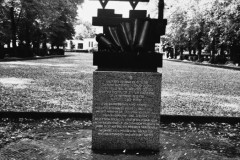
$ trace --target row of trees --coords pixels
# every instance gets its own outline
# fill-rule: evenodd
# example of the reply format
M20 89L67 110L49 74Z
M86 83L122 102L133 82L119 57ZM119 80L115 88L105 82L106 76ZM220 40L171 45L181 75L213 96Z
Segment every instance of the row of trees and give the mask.
M0 0L0 48L3 48L3 44L7 44L10 48L10 44L12 44L11 56L31 56L32 53L39 54L46 54L47 44L48 42L53 46L59 47L64 45L65 39L71 39L75 33L74 28L74 24L76 20L77 12L77 6L83 2L83 0ZM19 52L19 50L24 52Z
M182 55L184 50L188 51L190 55L196 55L198 61L202 61L202 52L203 50L211 54L211 58L209 61L212 63L225 63L226 61L230 61L234 63L240 63L240 0L213 0L209 1L203 0L174 0L168 2L166 6L168 23L166 36L163 39L165 45L165 49L170 49L170 46L175 50L174 54L180 53L180 57L184 57Z

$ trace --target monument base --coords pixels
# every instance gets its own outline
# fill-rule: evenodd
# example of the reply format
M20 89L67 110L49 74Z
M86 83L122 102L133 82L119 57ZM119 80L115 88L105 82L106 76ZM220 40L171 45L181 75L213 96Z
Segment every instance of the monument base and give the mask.
M93 120L92 149L97 150L119 150L123 149L134 150L150 150L159 151L160 142L159 140L160 128L159 130L160 122L161 88L161 73L155 72L128 72L106 71L95 71L93 74Z

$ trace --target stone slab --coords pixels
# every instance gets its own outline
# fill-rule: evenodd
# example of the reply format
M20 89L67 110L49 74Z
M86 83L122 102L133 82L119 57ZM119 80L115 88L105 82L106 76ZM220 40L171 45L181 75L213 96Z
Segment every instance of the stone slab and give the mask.
M162 76L161 73L153 72L128 72L106 71L95 71L93 74L93 123L92 146L93 149L109 150L114 149L153 150L159 150L160 115L161 91L161 80Z

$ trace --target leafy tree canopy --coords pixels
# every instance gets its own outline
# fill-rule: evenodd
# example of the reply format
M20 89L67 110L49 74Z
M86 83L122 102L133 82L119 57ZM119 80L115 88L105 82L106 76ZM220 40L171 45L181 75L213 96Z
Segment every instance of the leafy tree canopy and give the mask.
M88 38L92 38L95 37L96 30L94 29L96 28L93 28L92 24L88 22L85 22L80 20L77 22L76 31L77 31L76 36L75 38L78 39Z
M4 38L11 40L12 36L14 36L25 43L32 43L37 36L40 39L37 41L48 41L56 44L57 45L62 45L62 42L67 38L71 38L74 34L74 24L76 20L77 12L77 8L84 0L0 0L0 12L3 14L0 14L0 21L1 25L0 30L1 37L6 37ZM0 42L7 43L2 38L0 38ZM12 11L14 16L12 17L9 16ZM57 38L61 42L56 42ZM16 31L13 32L14 27ZM8 26L9 27L3 27Z

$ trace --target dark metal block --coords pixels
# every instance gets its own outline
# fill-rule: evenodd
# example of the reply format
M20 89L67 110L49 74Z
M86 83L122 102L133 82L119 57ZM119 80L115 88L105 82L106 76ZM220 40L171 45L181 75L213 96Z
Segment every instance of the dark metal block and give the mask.
M129 17L132 18L146 18L147 14L147 11L145 10L130 10L129 13Z
M111 15L114 15L114 9L98 9L98 12L97 13L98 17L109 17L110 16L111 18Z
M122 18L116 17L112 18L114 17L93 17L92 20L92 25L95 26L114 26L120 24L122 22L127 22L131 20L127 18Z
M132 1L136 1L134 0L107 0L110 1L128 1L126 2ZM137 0L140 2L149 2L149 0ZM98 0L89 0L92 1L100 1Z
M140 55L136 55L129 53L122 53L116 54L118 53L100 52L94 52L93 57L93 65L98 66L99 71L100 70L106 70L127 71L125 70L134 71L141 71L141 72L145 71L149 71L156 72L158 67L162 67L162 54L158 53L147 53Z
M122 18L122 14L114 14L113 17L120 18Z
M122 18L122 14L116 14L114 13L114 9L98 9L98 14L97 12L98 17L115 17Z
M165 34L166 27L167 23L167 20L165 19L162 20L154 19L152 21L151 19L152 27L151 29L152 33L151 34L154 41L154 43L159 43L160 41L160 36Z

